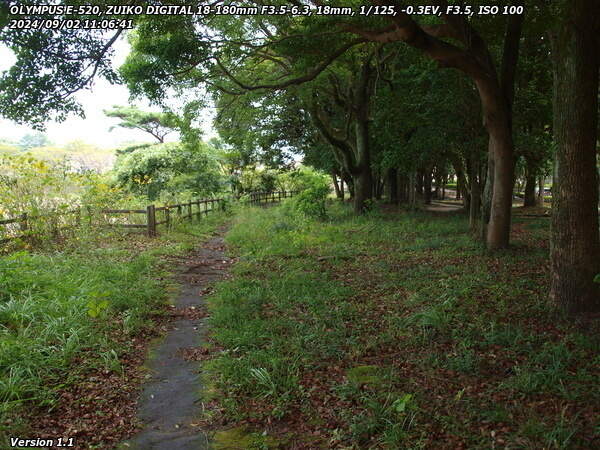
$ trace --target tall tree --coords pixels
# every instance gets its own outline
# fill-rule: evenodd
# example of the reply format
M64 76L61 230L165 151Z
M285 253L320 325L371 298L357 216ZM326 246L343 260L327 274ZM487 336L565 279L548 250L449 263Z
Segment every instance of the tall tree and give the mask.
M519 15L508 16L502 58L499 71L488 44L465 15L442 14L443 24L427 26L418 23L408 14L401 12L402 4L398 2L386 2L396 6L396 14L391 17L393 24L383 29L375 30L348 25L346 29L368 40L385 43L400 41L418 49L444 67L451 67L462 71L472 79L479 93L485 126L489 134L490 174L486 179L493 182L489 223L486 235L487 247L492 250L500 249L508 246L510 233L515 160L512 132L512 106L514 94L514 85L523 17ZM446 11L447 2L441 1L442 11ZM458 46L443 39L454 39ZM372 0L377 4L385 3L378 0Z
M552 240L551 250L552 274L551 298L568 312L575 313L600 310L599 289L593 278L600 272L600 248L598 208L597 152L599 44L598 40L600 13L600 3L595 0L562 0L556 8L558 22L551 35L554 70L554 113L555 163L553 193Z

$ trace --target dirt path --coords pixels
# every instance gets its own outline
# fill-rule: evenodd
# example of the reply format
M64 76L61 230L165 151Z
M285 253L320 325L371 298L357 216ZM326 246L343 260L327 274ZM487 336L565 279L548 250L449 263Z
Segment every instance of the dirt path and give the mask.
M450 203L439 201L434 200L430 205L426 205L425 209L428 211L437 212L453 212L461 210L463 208L462 204L454 203Z
M143 425L143 430L119 447L144 450L162 449L167 450L183 450L208 448L208 436L192 424L201 413L199 362L186 360L184 354L192 352L202 344L206 331L204 297L214 282L225 277L231 261L224 254L223 230L219 230L219 235L212 238L184 260L178 280L182 287L174 305L179 318L172 323L172 327L163 340L151 352L151 356L147 362L151 377L144 387L138 406L138 419Z

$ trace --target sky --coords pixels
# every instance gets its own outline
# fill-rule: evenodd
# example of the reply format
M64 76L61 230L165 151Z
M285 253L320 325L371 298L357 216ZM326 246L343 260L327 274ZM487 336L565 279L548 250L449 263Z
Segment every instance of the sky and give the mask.
M74 140L82 140L102 148L114 148L126 143L137 142L152 142L153 138L142 131L123 129L118 127L110 131L111 127L118 123L119 119L106 117L102 111L110 108L114 105L123 105L134 104L145 110L159 110L151 106L145 101L138 101L130 102L128 90L125 86L113 85L100 78L95 81L91 90L86 90L76 93L75 97L82 106L85 112L85 119L72 115L63 123L51 122L47 123L46 133L52 143L59 146ZM4 138L17 141L24 135L34 131L30 128L0 117L0 138ZM123 36L115 45L115 54L112 61L113 67L117 68L124 62L129 50L129 45ZM0 72L10 68L15 61L12 51L6 47L0 45ZM208 139L214 135L211 124L208 122L202 125ZM167 137L167 141L177 139L176 132Z

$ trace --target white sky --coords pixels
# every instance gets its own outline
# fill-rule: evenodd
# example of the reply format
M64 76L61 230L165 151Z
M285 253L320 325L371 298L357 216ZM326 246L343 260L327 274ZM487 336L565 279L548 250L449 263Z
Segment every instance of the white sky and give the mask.
M71 116L63 123L47 122L45 132L51 141L58 146L74 140L82 140L102 148L114 148L128 142L154 142L152 137L141 131L118 128L109 131L110 127L118 123L119 119L106 117L103 113L103 109L108 109L115 105L130 105L128 89L124 86L112 85L103 79L98 78L95 82L92 90L84 90L75 94L75 98L82 105L86 115L85 119L75 116ZM20 125L0 117L0 137L18 141L23 135L34 131L29 127ZM124 62L129 50L129 45L123 36L115 45L115 55L112 62L116 69ZM16 61L12 51L4 46L0 46L0 71L8 69ZM202 125L207 139L214 135L210 121ZM147 101L136 101L132 103L145 110L158 110L148 105ZM176 132L168 135L166 140L177 140Z

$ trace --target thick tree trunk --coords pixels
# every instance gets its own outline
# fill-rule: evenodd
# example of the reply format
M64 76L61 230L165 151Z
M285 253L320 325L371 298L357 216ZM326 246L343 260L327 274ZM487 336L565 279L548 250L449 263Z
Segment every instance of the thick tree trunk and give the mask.
M600 300L598 286L593 279L600 271L600 245L598 211L598 192L596 147L598 104L598 19L600 8L597 0L572 0L563 3L561 22L552 37L552 48L554 67L554 114L555 164L553 189L551 261L552 265L551 299L571 314L600 310Z
M372 199L372 193L373 187L371 169L367 170L364 170L354 176L354 212L357 214L361 214L365 212L367 208L368 201Z
M342 176L340 176L340 200L343 202L345 198L345 193L344 180Z
M536 206L536 194L535 192L537 181L536 173L528 168L525 181L524 198L524 207L531 207Z
M495 128L490 134L490 149L494 156L494 165L493 188L490 215L490 218L487 229L487 236L486 243L489 250L496 250L508 247L510 235L515 162L514 158L512 138L510 130L507 126L500 125L497 130Z

